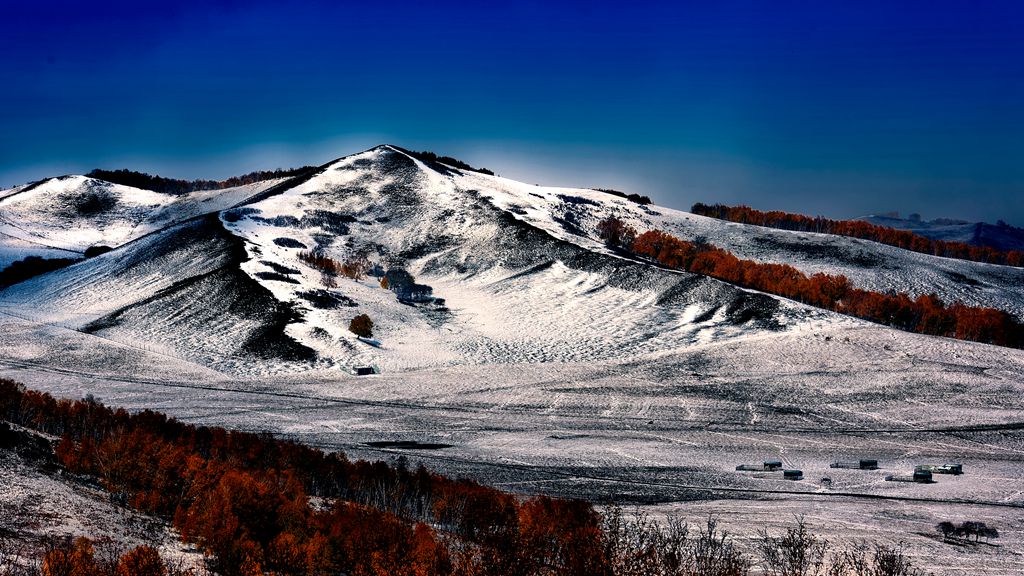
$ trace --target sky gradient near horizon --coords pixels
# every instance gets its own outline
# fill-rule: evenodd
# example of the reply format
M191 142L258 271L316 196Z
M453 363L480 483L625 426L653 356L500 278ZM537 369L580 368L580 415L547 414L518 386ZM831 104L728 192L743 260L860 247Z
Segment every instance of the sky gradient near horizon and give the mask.
M435 3L215 1L211 2L50 2L6 4L0 52L0 188L58 174L124 167L180 178L221 178L254 170L319 163L384 142L451 155L515 179L542 184L605 187L651 195L659 204L686 209L695 201L737 203L845 218L886 211L1024 224L1024 4L1017 2L573 2Z

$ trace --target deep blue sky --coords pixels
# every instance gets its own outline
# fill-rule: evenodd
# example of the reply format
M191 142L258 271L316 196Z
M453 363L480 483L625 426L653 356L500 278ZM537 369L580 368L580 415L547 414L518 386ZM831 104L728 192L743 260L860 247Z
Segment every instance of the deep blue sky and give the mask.
M659 203L684 209L699 199L848 217L888 210L1024 224L1024 2L721 2L611 3L497 2L493 3L357 2L301 3L252 1L188 3L4 1L0 39L0 187L95 167L128 167L175 177L219 178L256 169L318 163L384 142L435 150L528 182L617 188L651 195Z

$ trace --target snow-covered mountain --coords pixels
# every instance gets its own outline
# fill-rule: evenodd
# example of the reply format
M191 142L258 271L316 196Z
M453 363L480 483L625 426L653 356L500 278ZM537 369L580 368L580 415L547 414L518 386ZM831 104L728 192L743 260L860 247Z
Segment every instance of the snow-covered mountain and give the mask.
M6 254L77 252L100 243L117 249L0 291L0 310L36 321L59 325L132 345L140 345L232 374L373 366L385 371L467 364L617 360L676 350L702 343L858 321L696 275L658 268L610 251L596 238L595 225L606 216L618 216L640 230L659 228L688 239L706 240L748 259L789 263L806 272L844 273L859 287L920 293L938 292L944 299L1002 308L1024 318L1024 270L938 258L859 240L733 224L629 200L596 190L541 187L422 160L397 147L380 146L330 163L309 176L178 197L124 187L78 176L57 178L0 193L0 218ZM327 276L299 255L312 251L339 262L367 260L373 272L359 279ZM373 339L359 338L347 329L352 318L362 313L373 319ZM384 288L378 278L386 273L390 286Z

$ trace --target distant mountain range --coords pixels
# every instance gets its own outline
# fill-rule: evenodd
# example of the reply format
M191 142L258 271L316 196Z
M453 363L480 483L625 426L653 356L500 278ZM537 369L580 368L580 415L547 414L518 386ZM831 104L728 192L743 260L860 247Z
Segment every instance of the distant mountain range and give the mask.
M1024 250L1024 228L1015 227L1000 221L995 224L940 218L927 221L916 215L911 215L907 218L902 218L897 214L868 215L859 219L873 224L911 232L937 240L961 242L977 246L983 246L1005 251L1014 250Z

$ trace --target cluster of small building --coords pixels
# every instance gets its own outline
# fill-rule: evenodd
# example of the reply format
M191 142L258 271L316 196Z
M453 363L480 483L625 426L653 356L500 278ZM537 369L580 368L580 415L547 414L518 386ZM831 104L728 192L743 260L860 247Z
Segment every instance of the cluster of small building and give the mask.
M939 465L924 464L916 466L911 475L890 475L885 477L886 481L902 482L933 483L933 474L945 474L958 475L963 474L962 464L945 464ZM794 469L784 469L781 460L767 460L760 464L741 464L735 467L737 471L763 472L783 472L783 479L790 480L800 480L804 478L802 470ZM853 461L838 461L830 464L830 468L839 469L872 470L879 470L878 459L860 459ZM823 477L821 482L823 486L830 487L832 482L831 478Z
M934 465L930 464L916 465L912 475L891 475L886 477L885 480L890 481L901 482L934 483L933 474L940 474L959 475L963 474L962 464L952 464Z

